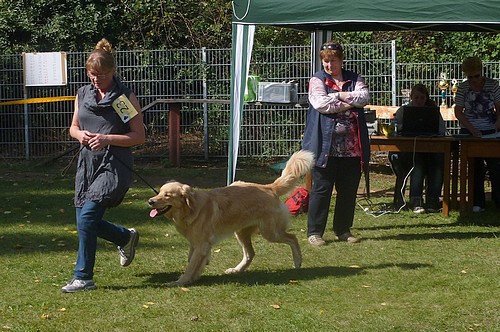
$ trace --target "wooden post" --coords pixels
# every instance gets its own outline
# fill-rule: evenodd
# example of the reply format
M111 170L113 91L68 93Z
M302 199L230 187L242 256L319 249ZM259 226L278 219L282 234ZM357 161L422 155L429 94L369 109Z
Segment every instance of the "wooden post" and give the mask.
M173 167L180 167L180 103L170 103L169 106L169 158L171 163Z

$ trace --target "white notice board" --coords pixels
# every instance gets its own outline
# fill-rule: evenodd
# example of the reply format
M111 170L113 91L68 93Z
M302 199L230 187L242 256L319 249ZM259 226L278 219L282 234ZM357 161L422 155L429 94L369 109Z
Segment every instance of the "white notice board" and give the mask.
M67 85L67 61L65 52L43 52L41 53L23 53L24 79L25 86L46 86Z

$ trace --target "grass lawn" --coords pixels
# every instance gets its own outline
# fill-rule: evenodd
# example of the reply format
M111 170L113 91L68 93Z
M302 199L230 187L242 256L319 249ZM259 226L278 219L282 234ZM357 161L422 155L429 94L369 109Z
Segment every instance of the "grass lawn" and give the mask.
M77 251L77 238L72 201L74 169L62 176L66 164L59 162L44 166L2 162L0 166L0 257L1 276L0 301L0 331L7 331L500 331L500 212L492 209L463 218L454 210L447 219L439 214L416 215L407 211L377 215L364 212L362 208L374 211L392 202L393 178L388 174L373 172L371 179L372 198L369 202L360 195L353 232L364 239L358 244L333 242L331 218L325 236L328 245L318 248L308 245L306 237L306 215L292 216L291 229L299 238L303 254L303 268L294 270L289 246L279 244L271 244L259 237L255 238L256 258L246 273L225 276L223 270L237 264L241 258L241 250L235 239L229 238L213 249L212 259L198 283L182 288L168 288L166 283L177 279L186 265L188 245L166 218L149 219L148 198L154 195L152 189L138 179L119 208L108 210L107 219L138 230L141 237L135 260L131 266L122 269L115 246L99 240L95 272L97 290L64 295L59 289L71 278ZM226 167L210 167L163 168L155 164L139 164L136 170L156 188L168 179L176 179L201 189L225 185ZM268 167L242 167L237 172L237 179L260 182L270 182L277 176Z

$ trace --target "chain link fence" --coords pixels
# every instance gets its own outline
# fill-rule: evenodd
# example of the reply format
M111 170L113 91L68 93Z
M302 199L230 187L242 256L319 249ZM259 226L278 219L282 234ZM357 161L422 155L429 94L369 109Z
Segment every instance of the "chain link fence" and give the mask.
M119 77L135 91L142 106L148 105L159 99L210 99L229 100L231 49L197 49L121 51L116 52ZM0 157L4 159L22 159L51 158L68 154L78 143L69 137L68 129L73 112L73 101L59 101L33 104L0 105ZM372 105L402 105L407 98L403 92L417 82L425 83L431 91L431 97L439 103L441 93L437 85L441 73L446 73L449 79L463 80L459 63L397 64L395 58L395 43L345 45L345 67L360 73L364 76L371 91ZM263 105L247 104L243 112L239 158L247 157L267 159L288 156L300 147L306 112L304 107L285 105ZM227 158L229 131L229 104L185 103L181 110L181 158ZM67 55L67 85L55 87L23 87L23 55L0 55L0 102L33 98L68 96L74 96L79 87L88 83L85 68L85 61L88 53L70 51ZM300 99L307 100L307 86L311 71L310 46L257 47L253 52L250 74L261 76L261 81L274 82L298 81ZM168 156L168 105L159 103L144 112L144 122L147 129L147 143L135 149L136 155L143 157L162 158ZM485 75L499 79L500 63L486 63ZM452 95L447 95L447 105L453 104ZM448 127L457 127L453 121Z

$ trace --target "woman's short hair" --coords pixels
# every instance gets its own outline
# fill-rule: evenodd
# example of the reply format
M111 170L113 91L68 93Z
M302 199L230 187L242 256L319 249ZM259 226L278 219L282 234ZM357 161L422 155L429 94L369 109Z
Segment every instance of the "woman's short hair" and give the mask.
M323 44L322 45L320 49L320 58L321 60L330 59L335 57L340 59L343 60L344 58L343 49L340 43L334 41L330 41Z
M468 57L463 60L462 65L462 71L466 74L482 71L482 66L483 68L482 62L480 58L476 56L471 56L473 57Z

